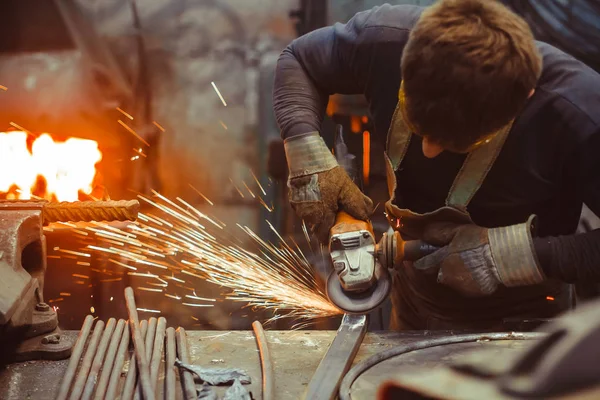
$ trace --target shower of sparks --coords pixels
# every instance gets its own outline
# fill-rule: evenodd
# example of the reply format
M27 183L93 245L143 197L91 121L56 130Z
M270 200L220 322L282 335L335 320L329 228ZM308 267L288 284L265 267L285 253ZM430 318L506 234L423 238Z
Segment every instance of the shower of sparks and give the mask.
M129 132L133 135L139 140L147 146L150 146L146 140L145 140L130 127L123 122L122 120L118 120L118 123L121 125Z
M165 132L165 128L161 126L158 122L154 121L153 120L153 124L160 130L162 131L160 132Z
M134 116L132 116L128 113L121 109L122 108L117 107L116 109L120 112L125 116L131 120L135 119L132 117Z
M269 226L279 240L275 244L262 239L248 227L237 224L238 231L254 245L254 251L241 247L240 237L225 229L223 224L205 214L180 198L171 200L154 191L153 197L138 196L141 200L154 208L149 212L140 214L137 222L131 223L124 229L118 229L104 223L92 223L79 228L89 232L91 237L76 236L88 245L73 253L90 254L94 257L103 257L116 267L110 273L113 277L109 281L120 279L126 275L131 276L133 288L139 293L155 292L191 308L214 307L217 300L195 292L194 278L212 283L224 289L226 299L244 303L253 308L270 310L274 315L268 322L290 317L302 326L317 318L339 315L341 311L330 303L325 294L317 285L311 265L295 241L286 242L270 223ZM141 307L140 311L161 313L161 311Z
M219 122L224 129L227 130L228 130L228 127L227 126L223 121L219 120Z
M7 91L8 89L6 86L0 85L0 89L4 91Z
M227 104L224 99L217 87L215 83L213 82L211 82L211 84L225 107L227 106Z

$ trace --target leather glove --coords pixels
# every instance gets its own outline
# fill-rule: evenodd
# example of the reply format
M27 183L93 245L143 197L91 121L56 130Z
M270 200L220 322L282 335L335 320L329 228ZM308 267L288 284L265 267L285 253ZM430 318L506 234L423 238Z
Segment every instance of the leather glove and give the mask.
M328 243L330 230L334 224L336 216L339 210L343 210L355 218L366 221L372 213L373 205L372 201L360 191L347 174L339 165L318 132L312 132L306 134L295 136L284 141L284 145L289 171L288 185L290 202L297 215L304 220L322 243Z
M412 264L416 269L429 273L437 273L437 281L450 287L467 296L481 296L493 294L500 284L511 287L537 284L545 279L533 247L532 234L535 216L531 216L526 223L506 227L487 229L472 224L460 225L452 223L433 223L425 228L422 239L430 244L446 246Z

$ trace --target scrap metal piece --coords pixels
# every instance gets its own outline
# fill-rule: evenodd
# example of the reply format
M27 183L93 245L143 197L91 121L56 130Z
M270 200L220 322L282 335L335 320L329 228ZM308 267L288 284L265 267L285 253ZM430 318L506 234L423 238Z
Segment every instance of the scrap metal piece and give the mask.
M105 398L110 399L116 398L117 390L126 356L127 357L130 338L129 326L126 324L120 341L118 349L116 358L112 367L112 371L111 371ZM101 400L101 397L96 399L97 400Z
M129 318L130 325L130 329L132 333L135 352L137 363L137 367L141 383L143 396L145 400L154 400L155 398L153 389L150 380L150 373L148 361L140 331L139 320L133 290L131 287L126 287L124 291Z
M180 370L181 380L183 386L184 396L185 400L196 400L197 394L193 376L191 372L187 370ZM177 354L183 363L189 363L190 359L187 344L187 339L185 329L179 326L176 331L176 336ZM175 364L176 366L178 361L176 357Z
M82 354L94 320L94 316L88 315L85 319L79 334L71 355L67 368L57 395L56 400L64 400L66 399L78 365Z
M252 400L251 394L242 384L239 379L236 379L231 387L227 389L227 390L222 400ZM263 399L267 399L264 397L263 395Z
M82 394L86 380L94 358L104 327L105 323L100 320L95 325L92 336L88 345L81 365L78 371L78 374L71 392L70 400L78 400Z
M238 380L245 384L251 383L251 378L244 370L235 368L208 368L196 365L192 365L176 360L175 363L176 367L182 368L191 372L198 376L202 382L212 385L228 384Z
M274 400L274 388L275 390L274 379L273 365L265 332L262 325L259 321L254 321L252 326L257 342L261 360L262 376L262 396L263 400Z
M170 326L166 331L166 340L165 373L165 400L176 400L176 372L177 370L175 366L176 354L175 329Z
M368 323L368 319L367 315L355 315L345 314L336 335L327 352L319 365L308 386L304 399L311 400L316 400L325 399L332 400L336 398L338 389L344 376L349 369L356 355L366 333Z
M106 393L109 379L117 353L118 347L121 341L124 329L126 325L126 320L120 319L117 324L111 339L102 368L101 374L98 380L97 389L94 398L95 400L99 400L103 399Z

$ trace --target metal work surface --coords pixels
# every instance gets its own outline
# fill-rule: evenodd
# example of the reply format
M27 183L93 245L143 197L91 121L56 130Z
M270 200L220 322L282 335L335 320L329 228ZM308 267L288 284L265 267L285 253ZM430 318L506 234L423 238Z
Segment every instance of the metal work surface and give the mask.
M276 399L299 399L306 390L308 384L336 334L336 331L267 331L266 336L274 365ZM252 383L248 386L256 398L261 398L261 364L254 334L250 331L187 331L191 363L205 366L226 367L235 367L243 369L252 377ZM42 361L29 362L11 365L0 372L0 399L45 399L54 398L67 367L68 360L54 362ZM407 332L399 333L385 332L383 333L367 333L354 361L355 364L379 352L402 344L406 344L426 338L431 338L448 335L448 332ZM77 331L67 331L66 334L74 341ZM453 357L444 357L441 362L453 360ZM161 370L159 377L161 383L165 376ZM221 396L226 388L219 389Z

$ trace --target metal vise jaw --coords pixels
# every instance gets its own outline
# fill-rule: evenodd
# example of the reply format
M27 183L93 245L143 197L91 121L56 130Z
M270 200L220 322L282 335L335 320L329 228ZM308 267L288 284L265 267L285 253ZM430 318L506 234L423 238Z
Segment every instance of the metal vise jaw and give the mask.
M58 203L50 203L43 201L0 201L0 343L3 361L25 361L35 359L57 360L66 358L70 355L72 343L62 340L56 313L43 299L44 278L47 266L46 259L46 242L42 226L51 222L60 222L136 220L139 207L138 201L113 201Z

